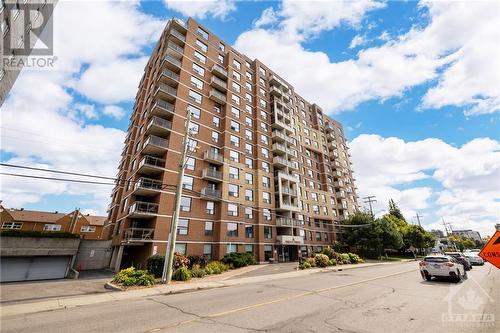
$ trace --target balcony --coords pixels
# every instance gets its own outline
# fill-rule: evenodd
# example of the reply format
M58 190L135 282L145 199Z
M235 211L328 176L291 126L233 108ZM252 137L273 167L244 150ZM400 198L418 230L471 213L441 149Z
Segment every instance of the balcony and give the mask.
M285 200L279 200L276 208L277 210L286 211L300 211L300 207L298 205L294 205L291 201Z
M222 199L222 195L220 190L217 190L209 188L202 188L201 193L201 198L204 199L216 201L220 201Z
M162 172L165 165L165 160L151 156L144 156L141 160L138 165L138 173L146 175L156 175Z
M171 121L155 116L154 115L147 125L145 133L147 134L160 135L165 135L170 133L172 126L172 125Z
M220 104L226 104L227 100L226 95L221 93L214 89L212 89L209 94L209 98Z
M325 129L327 133L332 132L336 129L334 127L331 123L327 123L329 124L326 124Z
M281 217L277 217L276 220L276 226L281 227L297 227L301 226L301 221L297 219L291 218Z
M142 153L148 155L159 155L165 153L168 147L168 140L154 135L149 135L145 142L144 140L143 146L143 150Z
M202 172L202 178L205 179L213 181L222 182L223 178L223 176L222 172L214 169L209 168L205 168Z
M163 188L163 184L159 181L154 179L146 178L140 178L134 185L134 189L133 193L134 195L147 196L153 196L158 194L162 189Z
M210 81L210 85L215 88L225 92L227 91L227 83L219 78L213 75Z
M274 130L272 133L272 139L279 142L285 142L286 140L286 136L282 131L278 130Z
M183 21L177 18L172 18L171 21L172 24L175 24L176 28L181 28L179 29L187 33L187 24Z
M270 94L270 95L278 97L281 97L282 95L282 93L280 89L275 86L271 86L270 91L269 90Z
M278 143L274 143L272 146L272 148L273 152L277 153L281 153L284 154L288 153L288 150L285 145Z
M186 39L185 35L175 29L171 29L170 31L170 35L176 38L174 39L183 44L185 43Z
M275 117L274 121L273 119L272 127L278 129L283 130L283 129L291 133L293 132L293 128L289 125L287 124L283 121L276 117Z
M270 76L269 80L271 85L280 86L286 86L286 85L283 81L273 74L273 75Z
M182 58L184 52L184 48L183 48L178 45L174 43L168 43L167 46L167 54L177 58Z
M304 237L300 236L282 235L280 235L276 237L277 243L284 245L300 245L304 244Z
M275 167L276 168L284 168L288 166L288 161L284 158L277 156L276 155L273 159L273 164Z
M214 64L211 71L213 74L222 79L227 80L227 70L222 67L221 65L215 64Z
M137 201L135 203L130 206L128 211L129 215L129 217L136 218L150 218L155 216L158 212L158 204L149 202Z
M281 189L281 193L293 196L297 196L297 191L291 188L287 187L282 187Z
M211 151L206 151L204 154L204 160L211 163L215 164L220 165L224 164L224 159L223 155L217 152Z
M123 241L128 243L131 242L139 242L150 241L153 239L154 229L152 228L127 228L129 229L125 229L124 237Z
M153 105L152 109L151 110L151 114L155 116L165 117L172 118L175 112L175 108L173 104L161 99L157 99Z
M174 88L166 84L162 83L160 83L155 93L155 97L160 98L169 102L174 102L176 98L177 93L177 89Z
M182 64L182 63L180 60L169 54L167 54L164 59L165 63L164 63L166 67L173 70L177 72L180 71Z
M160 80L165 83L171 86L177 86L180 79L180 75L167 68L166 68L164 69L163 69L160 76Z

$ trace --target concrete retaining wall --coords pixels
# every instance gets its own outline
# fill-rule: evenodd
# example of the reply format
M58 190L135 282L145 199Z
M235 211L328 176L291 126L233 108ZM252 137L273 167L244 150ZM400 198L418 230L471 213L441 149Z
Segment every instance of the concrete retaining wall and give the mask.
M82 239L79 247L74 268L79 271L84 270L100 269L109 267L112 252L111 247L111 240L90 240Z
M4 257L11 256L66 256L64 255L72 256L77 254L80 241L78 238L54 238L32 237L1 237L0 242L0 256Z

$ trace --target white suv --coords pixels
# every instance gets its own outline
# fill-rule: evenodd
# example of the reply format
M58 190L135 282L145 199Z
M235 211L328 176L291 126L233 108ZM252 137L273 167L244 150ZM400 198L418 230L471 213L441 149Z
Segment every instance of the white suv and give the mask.
M431 255L425 257L419 264L422 277L428 281L429 281L434 277L447 277L452 278L455 282L459 282L463 279L467 279L467 274L465 270L463 265L459 263L456 259L450 256L440 255Z

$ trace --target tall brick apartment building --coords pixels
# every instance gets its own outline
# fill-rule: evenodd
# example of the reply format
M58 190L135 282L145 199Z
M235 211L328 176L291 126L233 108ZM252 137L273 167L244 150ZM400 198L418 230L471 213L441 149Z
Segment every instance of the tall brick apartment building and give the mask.
M339 237L338 223L357 208L355 188L347 144L341 124L325 115L318 105L309 103L295 92L293 87L257 59L253 60L235 50L191 18L185 23L173 18L167 25L149 60L140 84L117 175L120 180L113 192L109 211L114 249L111 267L143 266L148 256L165 253L174 204L175 190L183 139L186 135L185 125L188 112L192 114L189 135L189 157L186 164L176 250L188 254L203 254L212 258L220 258L229 252L254 252L258 261L292 261L332 243Z

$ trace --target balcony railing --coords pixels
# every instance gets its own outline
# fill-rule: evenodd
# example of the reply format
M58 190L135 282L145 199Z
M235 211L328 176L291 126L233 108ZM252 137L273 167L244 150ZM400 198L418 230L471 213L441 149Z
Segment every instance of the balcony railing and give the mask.
M184 52L184 48L181 47L173 43L168 43L167 46L167 48L181 54L185 53Z
M209 150L204 153L204 159L210 162L211 162L219 164L223 164L224 162L224 158L222 154L212 151Z
M222 194L220 190L213 189L209 188L202 188L201 195L202 197L214 200L219 200L222 198Z
M141 178L135 183L134 188L135 190L140 189L144 189L158 191L162 190L163 186L162 182L154 179L146 178Z
M129 228L125 230L124 239L124 241L130 242L131 241L144 241L151 240L153 239L154 229L152 228Z
M168 140L154 135L150 135L144 142L143 147L144 147L147 145L151 145L163 148L168 148Z
M149 215L153 215L158 213L158 204L154 203L139 201L137 201L129 207L129 212L130 214Z
M227 70L222 67L222 66L218 64L214 64L212 67L212 73L222 79L227 79Z
M161 99L156 99L152 109L153 110L152 112L156 114L164 113L161 111L165 111L168 112L169 115L173 115L175 113L175 109L174 104L168 102Z
M183 34L176 30L175 29L171 29L170 32L170 34L183 42L187 41L186 40L186 38Z
M283 187L281 188L282 192L283 193L295 196L297 195L297 191L291 188L287 187Z
M163 69L161 74L165 77L169 78L175 81L179 81L180 80L180 76L176 73L168 69Z
M165 160L151 156L144 156L139 163L138 168L138 169L142 169L140 168L144 167L163 168L165 165Z
M223 179L223 175L221 171L216 170L209 168L205 168L202 173L202 177L205 178L209 178L214 179L221 180Z
M159 129L166 130L171 130L172 124L172 122L168 120L155 116L153 116L147 126L147 129L150 129L152 127L161 128Z
M158 86L158 89L162 92L171 95L175 97L177 94L177 89L174 88L166 84L162 83L161 82Z
M181 61L169 54L168 53L165 57L165 60L170 63L175 65L176 67L180 68L182 63L181 62Z
M213 88L210 92L209 97L210 98L221 104L225 104L227 101L226 95L221 93L214 89Z
M304 244L304 237L300 236L282 235L276 237L277 242L284 245L287 244Z
M277 217L276 220L276 226L291 227L296 227L301 226L301 221L297 219L291 218L281 217Z
M215 76L212 76L211 81L210 79L210 84L213 86L218 88L219 89L226 91L227 89L227 83L223 80Z

